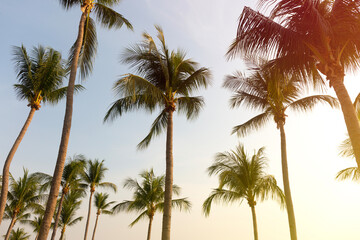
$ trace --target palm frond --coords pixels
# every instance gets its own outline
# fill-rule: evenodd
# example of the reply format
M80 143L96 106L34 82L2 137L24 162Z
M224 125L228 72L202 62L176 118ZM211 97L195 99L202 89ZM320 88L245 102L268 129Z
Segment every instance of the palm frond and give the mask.
M80 0L59 0L60 5L66 9L70 9L71 7L76 6L78 5L79 7L82 3L82 1Z
M97 1L99 2L94 5L94 12L98 21L105 27L108 28L121 28L124 23L126 25L128 29L133 30L133 27L129 21L120 14L108 7L103 4L109 5L112 1L107 0L103 0L101 1Z
M231 202L235 200L239 200L240 202L242 201L241 197L243 197L236 192L222 189L213 189L213 190L208 198L204 201L203 206L203 214L204 212L205 216L209 216L212 204L213 201L217 202L222 201L225 203L227 203Z
M304 112L312 109L318 103L325 103L330 105L330 107L334 108L338 108L340 107L339 103L337 99L331 96L327 95L312 95L314 96L310 96L302 98L289 104L288 107L290 109L301 111L305 111Z
M203 97L199 96L195 96L197 97L181 97L177 98L177 105L179 113L185 113L188 120L189 119L193 119L197 117L205 103L204 102Z
M90 74L93 68L94 59L97 51L97 39L96 28L95 23L92 18L88 17L84 26L84 35L78 61L78 66L80 70L80 76L83 80L84 79ZM70 50L68 63L69 67L72 66L73 61L74 61L76 46L76 41L71 48Z
M133 227L137 222L144 218L148 217L147 215L147 211L143 211L132 223L130 223L129 227Z
M162 133L163 130L166 129L168 120L168 113L165 108L154 121L152 124L149 134L140 142L137 146L138 149L142 149L147 148L151 141L154 136L157 136Z
M240 125L233 127L232 134L237 133L238 136L243 136L247 135L250 131L255 130L257 130L264 126L270 119L271 117L272 116L270 111L266 111L266 112L260 114L252 118L246 122Z
M353 181L360 181L360 172L358 168L359 167L350 167L345 169L344 169L338 172L335 178L335 179L340 180L345 180L349 179Z

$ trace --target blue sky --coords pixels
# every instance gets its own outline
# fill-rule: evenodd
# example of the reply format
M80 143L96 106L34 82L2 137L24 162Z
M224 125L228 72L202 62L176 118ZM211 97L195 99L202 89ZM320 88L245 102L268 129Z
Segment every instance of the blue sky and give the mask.
M252 239L251 213L248 204L214 205L210 216L206 219L201 212L201 204L217 184L216 177L207 177L206 168L211 164L216 153L232 149L241 141L249 151L265 146L269 162L268 172L276 177L281 187L280 140L275 124L271 123L262 130L242 139L230 135L232 127L245 121L256 114L243 108L232 110L227 105L231 94L221 87L224 76L237 70L246 71L240 59L229 62L225 60L224 55L236 32L237 20L244 6L255 7L254 1L176 0L125 0L115 8L135 26L133 32L126 29L106 30L97 25L99 46L93 72L89 78L82 82L86 90L75 97L73 123L68 151L69 157L78 152L90 158L105 159L105 164L109 168L107 180L118 184L119 192L111 195L111 200L120 201L131 198L131 193L120 187L126 177L136 177L140 171L153 167L156 174L164 174L165 160L165 135L156 138L145 151L137 151L136 146L146 135L156 115L139 112L129 113L111 123L103 124L102 120L109 105L116 99L111 89L114 82L123 74L130 72L128 67L119 63L119 55L124 48L141 40L141 34L144 30L154 36L156 32L153 24L161 25L170 49L185 49L188 57L211 69L213 75L211 88L198 93L205 97L206 105L198 119L188 122L184 116L175 115L174 130L174 182L183 188L181 196L187 197L194 203L191 213L173 213L172 240L196 239L219 240ZM310 113L289 113L286 125L290 181L293 197L299 239L358 240L359 185L351 182L336 182L333 177L340 169L355 165L353 160L342 159L337 156L339 143L345 138L345 128L341 112L325 106L318 106ZM81 12L76 8L66 12L56 1L42 0L27 1L20 0L4 2L0 8L0 26L2 33L0 40L0 97L3 104L3 113L0 119L0 155L4 160L24 122L29 110L26 103L17 100L12 87L16 80L12 60L12 46L23 45L29 49L39 44L52 47L61 52L65 58L76 37L77 28ZM64 101L56 106L43 105L36 114L14 158L11 170L14 176L20 176L23 166L31 171L53 172L59 144L65 106ZM257 204L259 239L276 240L289 240L286 212L272 201ZM118 239L135 240L146 237L147 222L143 221L132 228L127 227L136 215L122 213L113 217L101 216L97 232L98 239ZM358 77L352 75L345 78L350 94L353 100L360 89ZM83 235L85 220L75 226L67 229L67 239L80 239ZM153 227L152 239L160 239L161 215L156 215ZM87 200L85 199L79 215L85 216ZM8 221L0 226L0 235L5 233ZM96 217L93 212L90 230ZM327 93L334 95L332 89Z

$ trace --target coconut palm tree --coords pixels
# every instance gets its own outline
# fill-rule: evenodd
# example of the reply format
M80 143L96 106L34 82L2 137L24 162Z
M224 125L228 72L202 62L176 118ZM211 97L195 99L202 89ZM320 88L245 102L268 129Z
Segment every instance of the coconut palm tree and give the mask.
M141 214L130 224L130 227L134 226L138 221L142 219L147 217L149 220L148 231L147 236L147 240L150 240L151 234L151 229L154 216L156 212L162 212L164 209L164 196L165 176L155 176L152 168L150 171L144 171L139 175L142 179L141 185L136 179L127 178L123 186L134 191L133 200L127 200L120 203L113 207L113 211L116 212L122 211L124 210L128 212L137 212ZM182 209L189 210L191 207L191 203L185 198L178 199L172 199L172 207L176 207L182 210ZM176 195L180 195L180 189L177 185L173 185L172 191Z
M59 224L62 228L61 233L60 240L63 240L65 236L65 231L68 226L72 226L81 221L83 217L76 217L76 211L80 208L81 202L81 198L83 197L83 193L82 192L70 190L70 192L65 196L62 209L61 211Z
M33 232L36 233L35 240L39 239L38 238L39 231L41 226L43 216L41 215L37 215L39 216L36 216L32 219L27 219L20 222L23 223L30 225L33 229Z
M260 148L257 152L250 156L246 153L243 145L238 145L236 149L229 152L218 153L213 164L208 169L209 175L218 175L219 179L219 187L213 190L203 204L203 211L207 217L210 213L210 212L213 201L228 203L239 201L246 200L251 210L253 221L254 239L258 240L257 222L256 217L255 208L257 201L262 201L269 198L278 200L282 206L285 206L285 198L283 192L278 185L274 176L266 174L265 169L267 161L266 157L264 155L264 148Z
M313 73L318 71L325 75L330 85L334 90L339 100L358 166L360 166L360 126L350 98L344 84L345 71L352 71L358 68L360 61L360 14L359 16L360 6L356 1L338 0L331 1L323 0L260 0L260 6L265 6L267 10L273 6L269 17L246 7L240 15L236 38L228 51L228 57L232 58L236 55L249 56L259 55L268 58L276 57L282 60L278 63L284 71L296 72L311 77Z
M97 209L95 225L94 227L92 239L93 240L95 239L95 235L98 223L98 221L100 214L104 214L111 215L113 214L113 211L109 210L110 206L115 203L114 201L108 202L107 201L107 200L109 196L108 194L100 193L95 193L94 200L95 200L94 204Z
M79 7L82 12L80 19L77 38L70 52L70 74L67 92L66 105L63 128L59 150L53 176L54 180L52 183L43 223L40 231L39 240L46 240L50 227L52 218L55 211L57 199L57 194L60 188L62 175L65 162L71 127L71 123L73 108L73 100L74 86L77 73L77 69L79 66L81 76L84 78L92 71L93 61L96 51L97 44L95 24L94 20L89 16L93 13L102 26L110 29L113 28L117 29L122 27L124 23L128 29L132 29L132 26L129 21L120 14L110 8L121 1L119 0L59 0L60 4L67 10L73 7Z
M24 170L24 175L17 180L14 179L10 173L10 189L8 193L8 203L6 206L4 217L6 219L11 219L11 221L6 234L5 240L9 239L12 229L17 221L20 220L26 219L30 217L30 210L35 210L41 207L39 203L43 196L39 194L39 183L37 178L33 176L28 174L28 170Z
M34 47L31 53L29 54L24 46L18 47L14 46L13 51L15 67L19 84L15 84L14 86L17 96L21 100L26 100L30 109L30 111L26 120L5 161L3 168L3 173L1 194L0 201L0 225L6 204L9 181L9 171L12 160L31 122L36 111L40 109L42 103L48 103L55 104L61 99L65 97L66 92L66 88L62 87L64 77L66 73L65 66L60 53L50 48L45 48L41 46ZM80 90L81 86L77 85L75 89Z
M51 240L55 240L56 233L59 222L62 207L65 196L69 193L70 190L82 192L84 193L86 185L81 183L80 175L84 170L86 162L85 156L81 155L74 155L74 158L69 157L68 162L64 167L64 169L61 183L61 187L62 187L60 200L59 200L57 212L55 218L53 230ZM47 186L51 184L52 177L50 177Z
M26 233L24 229L22 228L17 228L16 230L12 230L11 233L9 240L28 240L30 237L30 235Z
M326 103L333 107L337 107L338 103L336 99L327 95L316 95L300 98L304 91L298 77L290 74L285 74L276 69L269 69L263 66L267 64L260 59L258 63L254 62L251 75L247 77L239 72L233 75L227 76L223 86L235 92L230 101L231 107L234 108L244 104L248 108L261 110L263 112L242 124L234 127L233 132L241 136L248 134L252 130L256 130L265 125L272 117L275 123L280 132L281 146L281 157L283 181L291 238L293 240L297 239L295 217L291 195L287 160L285 131L284 127L286 118L286 109L301 111L311 110L318 102Z
M158 32L157 36L160 42L160 50L156 45L152 37L148 33L143 33L144 41L125 51L121 58L123 62L131 65L139 75L128 74L117 81L114 86L114 91L122 97L113 103L105 116L104 121L112 120L126 112L139 109L144 109L151 112L158 108L161 112L153 123L149 133L138 145L138 148L144 148L148 146L153 137L158 135L166 129L167 133L166 140L166 163L165 192L162 235L162 240L170 240L171 216L171 207L173 179L173 114L176 109L180 113L185 113L188 119L196 117L204 104L203 98L199 96L190 96L193 92L201 88L205 88L209 85L210 71L206 68L197 68L197 63L189 59L185 59L185 53L179 50L170 52L165 43L165 39L162 29L156 26Z
M90 192L89 203L87 219L84 236L84 240L88 239L87 238L87 234L90 220L90 218L92 199L93 195L97 187L109 188L116 192L117 188L115 184L110 182L103 182L105 175L105 173L108 169L103 165L104 160L101 161L101 162L97 159L93 160L95 161L89 160L87 161L87 165L85 170L82 175L82 179L84 184L86 184L89 188Z

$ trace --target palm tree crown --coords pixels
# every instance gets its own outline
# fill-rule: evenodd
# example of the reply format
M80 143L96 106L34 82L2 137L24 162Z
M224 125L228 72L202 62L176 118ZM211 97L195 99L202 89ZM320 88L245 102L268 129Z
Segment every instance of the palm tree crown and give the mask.
M185 53L179 50L170 52L166 45L164 35L161 28L157 26L158 34L157 36L160 41L160 50L156 45L152 37L148 33L143 33L144 41L128 49L122 54L122 62L129 64L134 68L139 75L128 74L117 81L114 85L114 91L119 95L123 97L114 102L109 109L103 121L112 120L126 112L140 109L144 109L152 112L156 109L161 109L160 113L153 123L149 134L138 145L139 148L144 148L148 146L153 136L159 135L167 126L168 115L170 111L173 112L177 109L181 113L185 113L188 119L196 117L204 104L203 98L199 96L195 97L189 96L195 91L203 87L206 88L209 83L210 71L206 68L196 68L198 64L190 59L185 59Z
M276 199L280 202L281 206L285 206L285 198L282 190L278 187L276 179L271 175L265 173L266 162L267 160L264 155L264 148L260 148L254 155L248 156L246 153L243 145L239 145L236 149L230 152L219 153L216 155L214 163L208 169L209 175L218 175L219 179L219 187L213 190L209 197L205 201L203 205L203 210L206 216L209 215L213 201L220 201L227 203L238 201L247 200L248 205L252 208L253 214L254 234L256 240L257 238L257 228L255 210L256 201L262 201L268 198Z
M22 228L17 228L16 230L12 230L11 233L9 240L28 240L30 237L30 235L26 233L24 229Z
M126 179L124 183L124 187L134 191L133 196L133 200L126 200L114 206L113 209L114 213L121 211L133 212L137 212L141 214L130 224L131 227L135 225L138 221L144 218L148 218L149 220L148 236L147 239L149 240L150 238L152 220L156 212L162 212L164 209L164 198L165 176L155 176L152 168L150 171L144 171L138 175L142 178L142 182L140 183L135 179L130 178ZM172 206L181 209L189 210L191 207L191 203L185 198L178 199L172 199ZM172 190L175 195L180 195L180 189L181 188L174 184Z

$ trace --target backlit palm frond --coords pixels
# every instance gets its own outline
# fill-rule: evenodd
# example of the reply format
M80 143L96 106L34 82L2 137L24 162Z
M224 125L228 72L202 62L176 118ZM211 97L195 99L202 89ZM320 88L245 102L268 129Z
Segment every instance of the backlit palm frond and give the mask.
M247 7L245 7L239 18L239 21L236 38L230 47L227 53L228 59L234 58L239 53L244 56L249 56L256 53L267 58L271 58L276 56L280 56L277 51L280 51L285 55L292 52L289 49L296 49L300 52L304 52L305 48L301 40L301 36L295 32L286 28L280 24L273 21L267 17ZM290 47L281 43L291 43Z
M254 190L254 195L262 201L263 201L269 198L273 199L278 201L281 207L285 207L285 196L283 192L277 184L275 177L271 175L267 175L259 179L259 183L257 185Z
M113 6L121 2L121 0L97 0L97 3L100 4L108 6Z
M240 195L236 192L223 189L213 189L213 190L208 198L204 201L203 206L203 212L207 217L210 213L210 212L213 201L215 202L219 202L221 201L227 204L236 200L242 201L242 195Z
M103 4L105 4L110 5L108 4L114 1L107 0L103 0L101 1L97 1L99 2L94 5L94 12L96 16L98 21L105 27L110 28L121 28L124 23L127 27L127 28L132 30L133 28L130 22L120 14L108 7Z
M336 179L339 180L345 180L349 179L353 181L360 181L360 172L358 168L356 167L350 167L345 169L344 169L338 172L336 176Z
M138 149L143 149L147 147L150 143L153 137L157 136L163 132L166 128L168 123L168 114L165 108L154 121L152 124L150 131L148 134L137 146Z
M321 103L325 103L330 105L330 107L334 108L338 108L340 107L339 103L337 99L331 96L327 95L312 95L314 96L305 97L293 102L288 105L288 108L294 110L301 111L305 112L314 108L316 104Z
M183 66L187 64L181 64L181 68L176 69L175 75L176 73L177 75L176 79L180 79L184 77L182 75L187 78L183 80L182 80L176 90L178 93L186 95L190 94L194 91L197 91L202 88L206 89L207 87L210 83L209 79L211 78L211 74L209 69L207 68L201 68L194 71L190 71L185 68L193 68L193 66L187 66L189 67Z
M98 186L103 188L107 188L112 190L116 193L117 192L117 188L116 184L109 182L100 182Z
M146 210L142 212L134 221L130 223L129 227L133 227L136 223L140 221L141 219L149 217L147 216L147 212Z
M198 96L196 97L181 97L177 98L177 102L178 112L181 113L185 113L188 120L189 119L193 119L197 117L200 111L204 105L205 104L203 98L204 97Z
M97 51L97 39L96 28L95 23L92 18L88 17L84 26L84 35L82 45L79 56L78 63L78 67L80 70L80 76L83 80L84 79L90 74L93 68L94 59ZM73 61L74 61L76 46L76 41L71 48L70 50L68 63L69 67L72 66Z
M27 86L20 84L15 84L13 85L15 90L16 95L19 100L25 100L31 101L29 96L33 97L33 94L32 89Z
M342 142L339 147L340 151L339 150L339 155L343 157L354 157L354 153L350 138L349 137L347 138L343 141Z
M232 134L237 133L238 136L246 136L250 131L257 130L264 126L271 118L272 115L270 111L266 111L266 112L260 114L252 118L246 122L240 125L233 127Z

